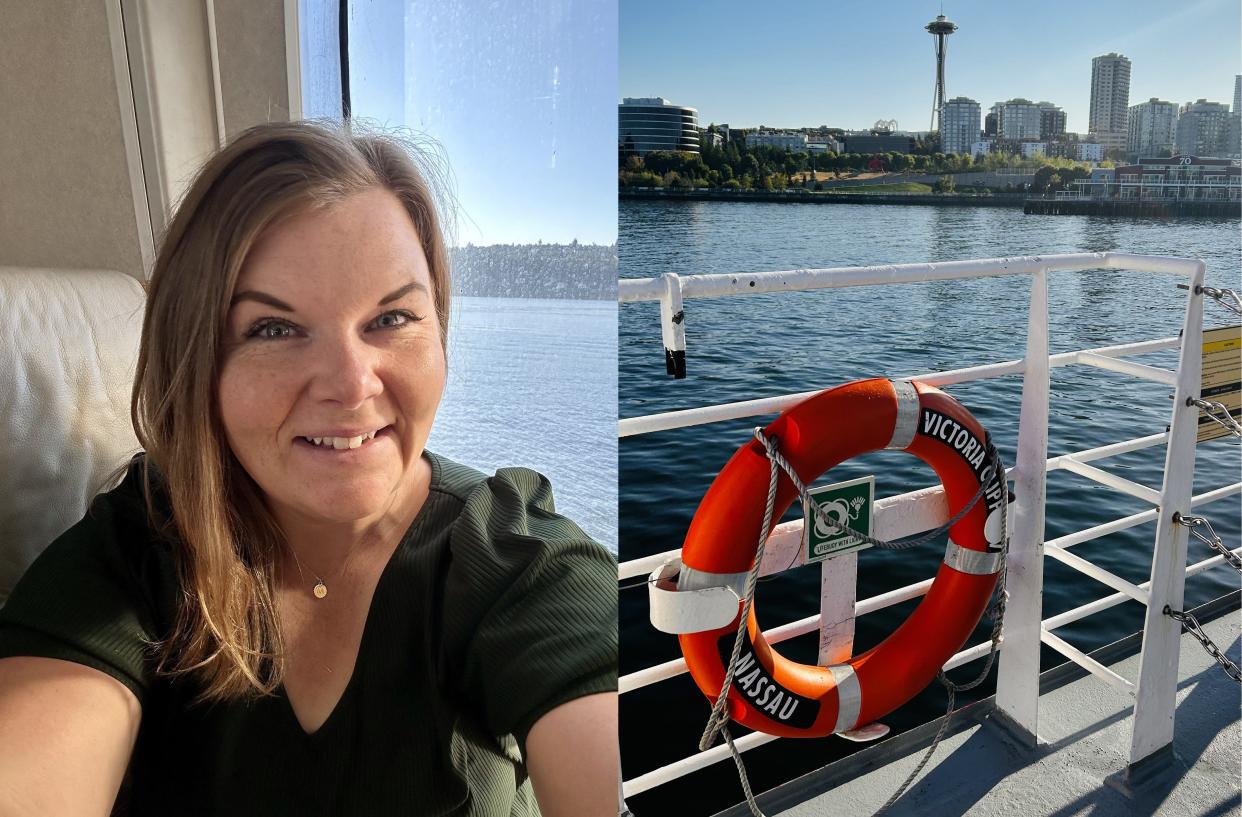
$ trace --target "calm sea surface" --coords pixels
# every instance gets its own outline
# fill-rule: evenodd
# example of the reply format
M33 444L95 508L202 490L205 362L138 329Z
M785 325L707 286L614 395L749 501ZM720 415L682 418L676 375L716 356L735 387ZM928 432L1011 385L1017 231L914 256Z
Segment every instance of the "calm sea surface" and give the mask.
M1020 358L1024 355L1029 280L1012 277L685 301L688 378L678 381L665 375L657 303L621 304L619 312L619 416L625 417L824 388L871 376L902 376ZM621 277L779 270L1112 250L1204 259L1210 286L1238 288L1241 259L1238 220L1125 220L1091 217L1027 216L1014 209L746 203L621 201L618 216ZM622 561L679 547L699 501L724 462L768 416L631 437L619 441L619 547ZM1053 353L1178 335L1186 298L1172 277L1115 270L1050 274L1050 345ZM1171 388L1076 365L1053 370L1048 453L1055 455L1164 431L1169 417ZM710 706L685 675L622 696L623 776L628 779L694 753ZM1144 510L1144 503L1059 470L1048 476L1046 539ZM628 803L639 816L711 814L743 799L735 768L726 761ZM765 790L846 754L853 744L831 738L771 743L745 754L754 791ZM947 388L990 430L1007 464L1013 465L1020 403L1020 375ZM867 550L860 559L859 599L930 577L943 556L943 541L900 553ZM644 589L621 591L621 673L680 656L676 639L650 629ZM1075 547L1076 552L1135 584L1148 578L1155 525L1148 524ZM798 569L761 584L756 603L765 629L816 612L819 570ZM913 456L887 451L842 464L822 483L875 474L877 498L930 485L935 475ZM1142 628L1141 605L1128 602L1056 632L1082 650L1092 650ZM1044 618L1114 592L1052 559L1045 559ZM1199 447L1194 493L1239 480L1239 447L1220 439ZM1155 489L1161 485L1163 446L1093 463ZM946 696L938 683L884 721L898 731L943 715ZM856 652L875 646L909 614L914 601L859 619ZM1238 588L1238 574L1221 567L1187 581L1188 608ZM1239 503L1237 497L1202 508L1230 548L1239 543ZM815 663L814 635L782 643L778 649L795 660ZM1233 317L1210 300L1205 306L1205 327L1228 325ZM1176 352L1167 351L1132 359L1164 367L1176 366ZM1212 554L1191 539L1191 562ZM974 678L980 663L956 670L958 680ZM1060 663L1059 655L1044 648L1044 668ZM993 678L966 701L993 694ZM987 638L982 626L970 643Z
M550 478L558 510L615 553L617 546L616 334L617 308L612 301L461 297L454 300L450 329L448 384L428 445L431 450L491 474L500 467L519 466L531 468Z

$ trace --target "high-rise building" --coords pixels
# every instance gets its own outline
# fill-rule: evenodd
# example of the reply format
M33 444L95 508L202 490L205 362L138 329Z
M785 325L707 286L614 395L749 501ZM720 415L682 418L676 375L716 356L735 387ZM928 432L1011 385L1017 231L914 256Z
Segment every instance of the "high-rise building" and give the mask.
M619 107L619 146L621 150L642 155L652 151L700 152L699 131L697 125L697 109L676 105L666 99L658 98L624 98Z
M1230 113L1227 105L1200 99L1193 103L1188 103L1182 106L1178 118L1175 143L1178 154L1185 156L1208 157L1224 157L1228 154L1229 122Z
M998 107L999 103L996 103L984 118L984 134L987 136L994 136L997 134L998 114Z
M1153 97L1148 101L1130 107L1128 117L1127 154L1134 158L1143 157L1158 157L1165 151L1173 152L1177 133L1178 107L1176 103L1159 100Z
M1230 158L1242 158L1242 75L1235 75L1233 109L1230 117L1226 156Z
M947 154L969 154L973 144L979 140L981 123L981 106L977 101L964 97L957 97L946 102L943 109L940 132L941 140L941 151Z
M1064 138L1066 130L1066 113L1060 108L1049 102L1042 101L1037 103L1040 113L1040 130L1039 137L1042 141L1049 142L1056 141Z
M1023 98L1017 98L995 104L994 109L997 114L997 134L1000 138L1008 140L1035 139L1039 138L1041 133L1041 112L1038 104Z
M1128 101L1131 67L1131 61L1123 55L1112 53L1093 58L1089 120L1089 130L1098 142L1105 144L1109 148L1124 148L1128 137Z

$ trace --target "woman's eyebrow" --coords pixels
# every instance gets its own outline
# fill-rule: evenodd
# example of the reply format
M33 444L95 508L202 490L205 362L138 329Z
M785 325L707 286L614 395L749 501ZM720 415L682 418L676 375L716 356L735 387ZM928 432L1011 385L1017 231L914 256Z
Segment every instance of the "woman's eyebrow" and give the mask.
M231 307L242 301L247 300L258 302L286 312L296 312L294 308L272 295L256 290L245 290L235 294L229 303ZM420 282L414 281L404 285L393 292L385 296L377 304L384 305L399 299L414 290L420 290L426 294L430 294L428 288Z
M412 281L386 296L379 301L378 305L384 305L396 300L416 289L421 291L430 297L430 292L426 286L420 282L416 281Z

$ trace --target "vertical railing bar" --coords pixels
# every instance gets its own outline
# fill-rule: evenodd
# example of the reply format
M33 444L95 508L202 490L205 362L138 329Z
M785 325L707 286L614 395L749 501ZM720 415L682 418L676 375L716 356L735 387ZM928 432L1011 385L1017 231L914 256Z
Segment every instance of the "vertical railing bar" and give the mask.
M1033 745L1038 739L1038 711L1040 640L1042 608L1043 551L1050 378L1049 370L1047 268L1042 268L1032 276L1028 317L1028 330L1014 484L1016 504L1007 563L1007 591L1009 596L1003 633L1006 648L1000 656L997 685L997 707L1021 740Z
M1145 617L1129 761L1131 767L1172 743L1181 625L1163 612L1166 605L1181 611L1183 605L1188 529L1173 523L1173 514L1190 510L1199 409L1186 402L1199 394L1202 364L1202 285L1205 267L1199 260L1190 276L1173 408L1166 454L1153 554L1149 602Z

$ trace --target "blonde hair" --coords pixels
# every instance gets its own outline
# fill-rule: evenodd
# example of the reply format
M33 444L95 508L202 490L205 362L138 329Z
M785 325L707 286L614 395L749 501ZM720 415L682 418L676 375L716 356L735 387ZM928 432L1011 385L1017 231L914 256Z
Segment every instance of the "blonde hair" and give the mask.
M217 405L217 387L227 310L243 263L262 234L290 216L331 206L356 193L380 187L393 193L407 210L428 262L442 343L447 343L450 296L450 272L442 206L448 201L443 172L414 140L329 122L267 123L245 130L206 162L186 193L164 235L150 280L131 406L134 430L146 453L143 478L151 524L174 540L180 590L178 615L172 633L154 646L159 674L191 676L201 688L198 700L217 701L271 693L283 679L283 645L274 604L276 563L286 540L263 500L262 491L241 466L227 444ZM157 480L171 505L172 520L158 518L151 492Z

